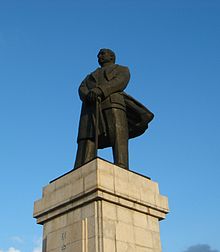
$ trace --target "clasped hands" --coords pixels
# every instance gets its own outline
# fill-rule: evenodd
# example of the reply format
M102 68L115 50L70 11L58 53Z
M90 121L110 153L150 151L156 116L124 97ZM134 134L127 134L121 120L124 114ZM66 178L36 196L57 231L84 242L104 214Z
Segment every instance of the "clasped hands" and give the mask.
M102 90L98 88L94 88L88 93L87 97L86 97L89 102L92 103L96 102L96 100L101 100L101 99L103 95L102 91L100 91Z

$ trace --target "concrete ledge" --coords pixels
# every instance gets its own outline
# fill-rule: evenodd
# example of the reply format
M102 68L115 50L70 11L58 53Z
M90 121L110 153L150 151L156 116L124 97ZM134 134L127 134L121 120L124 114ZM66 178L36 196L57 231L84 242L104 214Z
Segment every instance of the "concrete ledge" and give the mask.
M34 217L37 218L37 223L41 224L48 219L60 214L88 203L92 201L104 200L123 206L128 207L137 211L144 212L159 218L160 219L164 219L169 210L168 209L168 201L167 197L160 195L159 192L158 184L147 178L109 163L101 159L96 159L78 169L73 171L53 182L43 188L43 197L34 203Z

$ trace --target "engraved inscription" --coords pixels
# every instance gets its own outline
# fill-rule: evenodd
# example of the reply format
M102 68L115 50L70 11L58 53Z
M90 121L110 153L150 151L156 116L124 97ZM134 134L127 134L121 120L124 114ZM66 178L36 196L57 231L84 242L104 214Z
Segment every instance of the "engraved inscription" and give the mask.
M67 246L66 243L66 239L67 235L66 232L63 232L61 235L62 244L61 249L61 251L64 251L65 250Z

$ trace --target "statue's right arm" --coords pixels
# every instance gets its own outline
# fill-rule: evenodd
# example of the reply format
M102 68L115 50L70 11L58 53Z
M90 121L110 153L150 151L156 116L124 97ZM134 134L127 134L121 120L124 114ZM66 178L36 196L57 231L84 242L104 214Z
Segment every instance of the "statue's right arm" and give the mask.
M80 86L78 90L80 98L82 101L86 101L86 98L89 92L89 90L86 84L88 77L88 75L83 81Z

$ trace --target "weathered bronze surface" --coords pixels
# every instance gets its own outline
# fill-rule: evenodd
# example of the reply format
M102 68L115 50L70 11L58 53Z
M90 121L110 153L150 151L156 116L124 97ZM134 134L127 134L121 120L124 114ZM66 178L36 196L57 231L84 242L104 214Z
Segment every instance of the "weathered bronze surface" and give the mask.
M100 67L86 77L81 84L79 88L79 95L82 102L82 107L79 125L78 140L77 138L78 147L74 169L78 168L93 159L97 156L97 150L103 148L112 147L113 153L114 163L119 166L128 169L129 165L128 158L128 139L141 135L148 128L148 124L154 117L153 113L132 97L125 93L124 91L130 79L130 73L127 67L115 64L116 57L114 52L109 49L101 49L97 56Z

